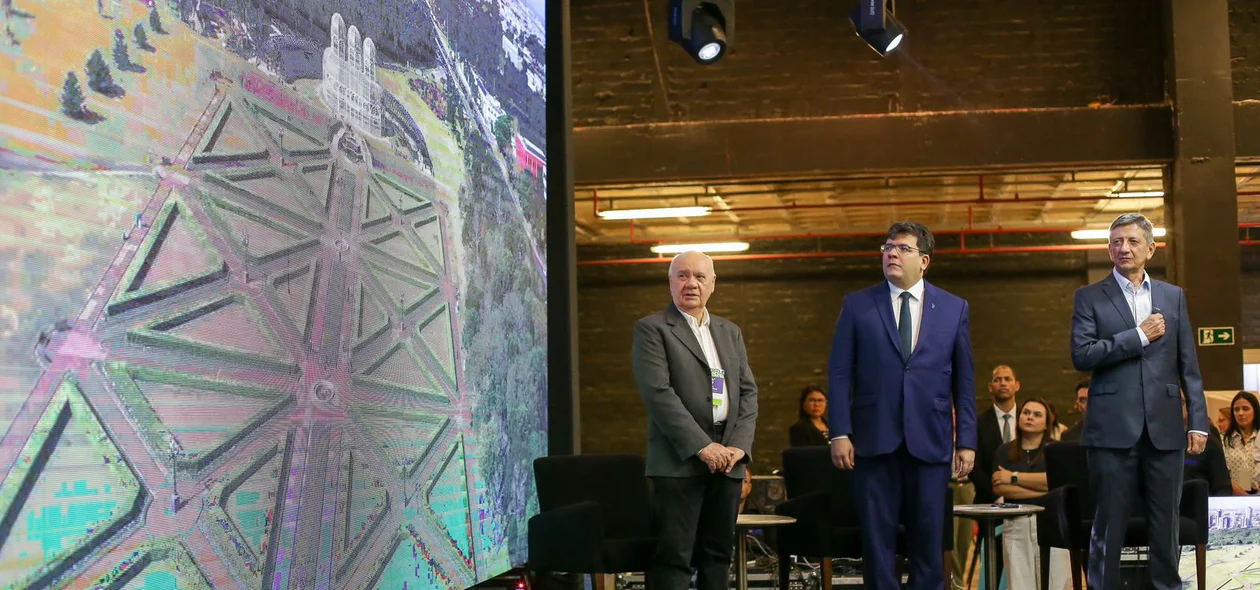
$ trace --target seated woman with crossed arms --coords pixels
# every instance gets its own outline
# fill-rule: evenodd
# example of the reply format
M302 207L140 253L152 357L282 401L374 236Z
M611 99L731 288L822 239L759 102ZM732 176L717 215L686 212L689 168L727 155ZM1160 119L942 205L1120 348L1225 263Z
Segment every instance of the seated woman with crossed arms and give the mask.
M1051 433L1056 432L1057 418L1051 405L1043 399L1033 398L1024 401L1019 411L1015 437L1011 442L1005 443L996 451L992 480L994 492L1006 502L1035 504L1048 490L1043 449L1052 441ZM1039 587L1040 553L1036 540L1036 516L1008 518L1003 525L1003 554L1008 583L1007 587L1013 589L1033 589ZM1066 550L1052 549L1051 556L1049 590L1059 590L1068 587L1070 580L1070 560Z

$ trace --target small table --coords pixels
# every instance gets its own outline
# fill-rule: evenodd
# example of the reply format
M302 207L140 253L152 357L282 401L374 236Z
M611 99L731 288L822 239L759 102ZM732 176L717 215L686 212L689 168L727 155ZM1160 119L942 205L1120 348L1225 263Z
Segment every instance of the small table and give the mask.
M984 561L986 585L986 590L996 590L999 586L998 574L994 564L996 560L996 539L995 530L997 521L1015 517L1027 516L1044 511L1044 507L1031 504L1008 504L997 506L989 504L954 505L953 512L954 516L975 520L979 526L985 543Z
M738 565L736 571L737 590L747 590L746 551L746 534L748 530L786 525L796 523L796 518L771 514L738 514L736 528L736 557Z

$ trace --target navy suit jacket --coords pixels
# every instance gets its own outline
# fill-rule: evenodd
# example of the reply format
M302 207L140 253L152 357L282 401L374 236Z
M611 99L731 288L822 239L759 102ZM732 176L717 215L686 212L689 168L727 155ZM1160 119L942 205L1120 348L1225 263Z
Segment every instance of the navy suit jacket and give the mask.
M916 345L908 360L903 362L899 335L892 308L890 291L887 281L846 296L835 331L829 365L829 423L832 436L849 435L857 457L890 454L904 442L911 455L927 463L951 463L955 448L976 449L977 441L973 358L970 350L968 308L966 301L924 281L921 324Z
M1143 348L1130 307L1113 273L1101 281L1078 289L1075 294L1071 344L1073 365L1078 371L1092 371L1088 408L1080 441L1083 446L1123 449L1133 447L1145 427L1154 447L1161 450L1176 450L1185 448L1187 429L1182 417L1180 390L1183 386L1187 397L1189 430L1210 431L1196 349L1196 343L1187 310L1184 291L1176 286L1151 278L1152 307L1164 315L1166 330L1164 335Z

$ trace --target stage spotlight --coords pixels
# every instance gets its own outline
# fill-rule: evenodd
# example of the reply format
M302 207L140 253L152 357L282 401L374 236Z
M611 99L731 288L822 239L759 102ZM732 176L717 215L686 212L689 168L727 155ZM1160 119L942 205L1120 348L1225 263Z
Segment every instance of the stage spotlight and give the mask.
M850 19L854 26L858 35L883 57L896 50L904 40L905 32L905 27L898 21L893 13L893 0L860 0L858 4L850 14Z
M729 45L733 40L735 11L733 0L670 0L669 29L669 36L671 40L678 43L699 63L707 65L718 61L725 55Z

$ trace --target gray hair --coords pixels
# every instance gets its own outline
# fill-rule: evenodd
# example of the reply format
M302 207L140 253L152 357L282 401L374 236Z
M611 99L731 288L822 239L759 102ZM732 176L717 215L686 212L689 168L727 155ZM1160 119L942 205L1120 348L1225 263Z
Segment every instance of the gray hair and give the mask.
M1144 215L1135 212L1122 214L1113 221L1110 227L1110 231L1119 227L1131 225L1137 225L1142 231L1148 244L1153 243L1154 241L1153 227L1151 223Z
M706 260L710 268L713 270L714 266L712 258L703 252L696 250L684 252L678 254L671 260L668 272L668 276L673 276L678 260L685 255L692 254L698 254Z

